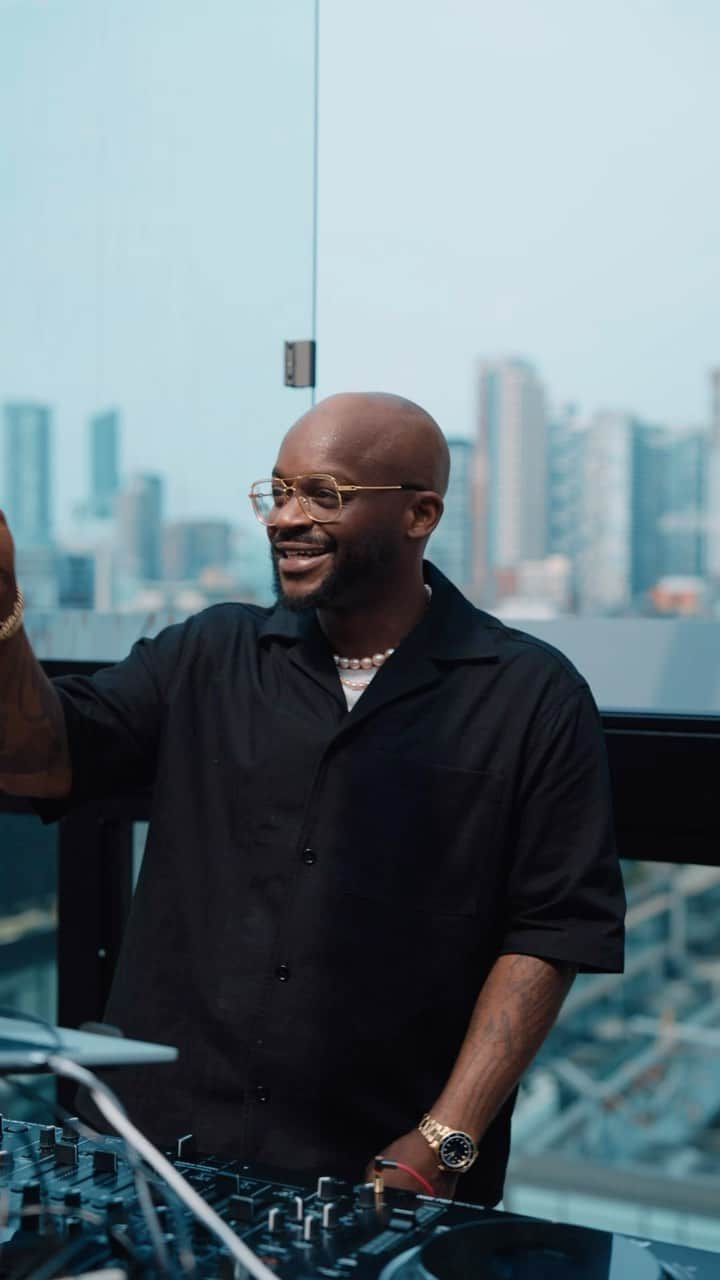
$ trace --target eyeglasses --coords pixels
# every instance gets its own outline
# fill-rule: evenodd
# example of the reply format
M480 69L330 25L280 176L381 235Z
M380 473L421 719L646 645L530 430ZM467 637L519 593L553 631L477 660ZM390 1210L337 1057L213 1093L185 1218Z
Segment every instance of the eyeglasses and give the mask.
M334 477L324 474L313 474L294 477L288 481L275 477L257 481L252 484L249 495L256 517L264 526L277 523L278 513L295 495L301 508L312 521L321 523L337 520L343 505L342 494L363 491L379 491L402 490L421 491L426 487L414 484L370 485L338 484Z

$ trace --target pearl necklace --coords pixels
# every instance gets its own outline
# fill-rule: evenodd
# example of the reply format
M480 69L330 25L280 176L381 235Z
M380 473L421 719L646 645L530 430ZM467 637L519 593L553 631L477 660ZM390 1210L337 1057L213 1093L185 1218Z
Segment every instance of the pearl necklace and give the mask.
M345 670L373 672L381 667L391 655L395 652L395 648L391 647L382 652L377 653L373 655L360 658L350 658L334 654L333 658L342 684L351 689L358 690L365 690L368 681L352 681L342 676L340 672ZM430 602L432 597L432 589L428 584L424 584L427 606Z

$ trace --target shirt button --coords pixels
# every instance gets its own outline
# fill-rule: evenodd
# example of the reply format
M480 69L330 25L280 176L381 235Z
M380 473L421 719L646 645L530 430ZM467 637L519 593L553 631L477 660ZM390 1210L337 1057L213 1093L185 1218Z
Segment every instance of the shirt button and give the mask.
M310 866L315 864L317 860L317 856L314 850L308 847L302 851L302 860L304 864Z
M288 965L282 964L275 969L275 977L281 982L285 982L289 981L290 975L290 971Z
M269 1093L264 1085L257 1085L254 1090L255 1100L260 1103L265 1103L269 1101Z

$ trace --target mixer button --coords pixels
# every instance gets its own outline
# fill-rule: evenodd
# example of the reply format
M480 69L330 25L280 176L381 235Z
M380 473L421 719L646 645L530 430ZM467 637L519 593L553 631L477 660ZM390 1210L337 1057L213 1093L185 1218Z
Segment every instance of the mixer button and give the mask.
M103 1148L99 1148L93 1151L93 1172L97 1175L109 1173L116 1174L118 1166L117 1159L117 1153L113 1150Z
M56 1143L55 1156L56 1165L71 1166L77 1166L78 1162L78 1150L77 1143L63 1141Z
M236 1221L244 1223L254 1223L256 1206L252 1196L236 1195L231 1195L229 1200L228 1211L231 1217Z
M218 1172L214 1178L214 1187L216 1195L224 1197L240 1192L240 1175L229 1172Z

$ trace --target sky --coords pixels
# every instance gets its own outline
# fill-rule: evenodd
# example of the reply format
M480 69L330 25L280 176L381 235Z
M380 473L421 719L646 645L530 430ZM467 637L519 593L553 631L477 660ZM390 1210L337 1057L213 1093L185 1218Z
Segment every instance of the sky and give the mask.
M633 410L653 422L701 422L707 417L709 367L720 362L720 178L716 137L720 108L720 6L713 0L502 0L319 0L317 203L315 207L314 1L296 0L0 0L0 401L35 400L53 406L57 525L62 529L87 483L86 422L93 410L119 405L123 415L123 470L159 470L168 477L168 514L249 519L248 483L271 469L282 432L311 402L311 392L282 387L282 340L317 334L319 397L339 389L385 389L418 398L453 436L474 434L478 359L516 354L534 362L554 401Z

